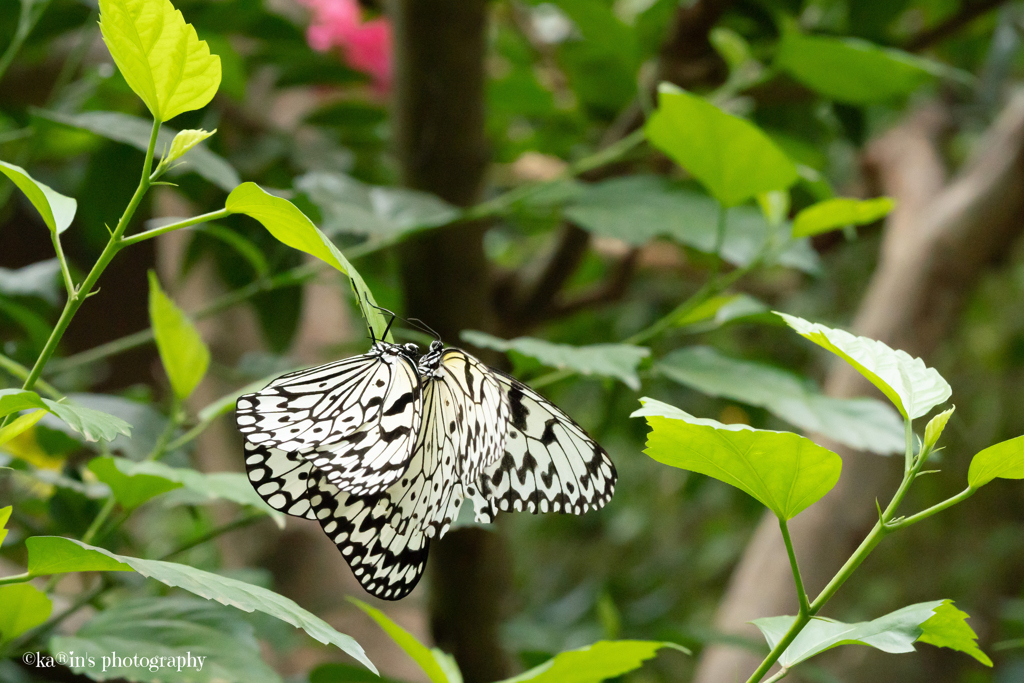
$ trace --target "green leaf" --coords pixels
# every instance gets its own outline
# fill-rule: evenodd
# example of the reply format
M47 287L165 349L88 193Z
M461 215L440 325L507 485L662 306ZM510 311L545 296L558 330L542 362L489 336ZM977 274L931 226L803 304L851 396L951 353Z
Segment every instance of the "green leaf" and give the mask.
M148 149L152 125L151 121L118 112L92 111L76 114L67 114L58 112L34 109L33 115L64 125L87 130L103 137L130 145L144 152ZM173 176L192 171L229 193L242 182L235 169L222 157L203 146L193 148L186 163L171 169L169 175ZM179 132L165 125L159 130L155 152L157 157L172 146Z
M895 200L887 197L874 198L876 199L860 200L845 198L835 198L816 203L802 210L795 218L793 224L793 238L806 237L824 233L851 225L864 225L872 223L888 215L896 206Z
M0 445L4 444L30 429L47 414L47 410L37 410L20 416L6 425L0 428Z
M120 433L130 438L132 425L117 417L101 411L88 408L78 405L66 399L59 402L48 399L42 399L50 411L59 418L73 430L83 435L87 441L95 441L100 440L111 441Z
M35 408L40 409L46 409L46 404L44 404L42 399L36 392L22 389L2 389L0 392L0 417L24 410Z
M155 119L166 122L182 113L202 108L214 97L221 80L221 58L210 53L207 43L198 39L195 29L185 21L169 0L100 0L100 27L105 42L118 68L133 91L143 100Z
M66 662L71 670L96 680L125 679L131 681L159 680L163 683L248 683L252 681L280 683L280 676L261 659L259 644L254 635L254 628L233 610L204 600L167 596L129 599L100 611L81 627L74 636L56 636L50 640L50 652L74 653ZM147 660L163 658L163 665L154 670L152 661L141 662Z
M309 673L309 683L403 683L395 679L384 676L379 676L362 668L347 664L335 663L326 663L318 666Z
M439 663L435 652L425 646L407 631L393 621L382 612L355 598L347 597L348 601L372 618L421 668L427 675L431 683L456 683L456 681L448 676ZM461 683L461 673L457 680Z
M952 607L952 602L939 600L909 606L869 622L848 624L821 617L814 617L780 657L779 664L788 668L830 649L842 645L867 645L888 653L906 653L914 651L913 642L925 642L967 652L984 663L991 664L974 643L975 635L963 621L967 615ZM762 631L770 647L774 647L784 636L796 618L790 615L753 620L754 624Z
M924 440L924 447L929 450L933 448L940 438L948 421L955 410L955 406L938 414L931 419L926 426Z
M162 290L155 272L151 270L149 274L149 313L156 343L162 363L168 375L175 395L180 402L188 397L204 377L210 362L210 353L200 335L187 316Z
M487 348L504 352L513 351L539 360L544 365L559 369L570 369L584 375L616 378L635 390L640 389L640 380L636 371L643 359L650 355L649 348L626 344L597 344L577 346L565 344L558 344L539 339L524 337L506 340L478 331L463 331L460 336L463 340L480 348Z
M828 493L839 479L842 463L840 456L797 434L754 429L746 425L726 425L710 419L695 418L676 408L642 397L643 408L633 413L633 417L646 416L650 428L645 453L655 460L671 466L708 475L742 490L766 506L782 520L789 520Z
M328 234L347 234L364 235L376 239L389 240L410 232L451 223L459 216L459 210L432 194L396 187L369 186L344 174L324 171L315 171L296 178L295 188L306 195L320 210L323 220L323 230Z
M31 584L25 583L0 586L0 605L4 605L0 612L0 643L5 643L33 628L45 622L50 616L52 609L52 604L49 598L41 591Z
M711 297L673 321L676 326L690 328L688 332L697 333L711 330L737 320L753 320L770 323L775 322L775 316L769 314L770 309L765 303L745 293L737 293Z
M914 358L902 350L894 350L882 342L863 337L855 336L843 330L834 329L793 316L776 312L797 333L845 360L887 396L905 418L915 419L926 414L934 407L946 402L951 395L951 388L935 369L927 367L920 358Z
M9 505L3 508L0 508L0 544L1 546L8 532L6 525L11 515L14 506Z
M560 653L550 660L522 674L506 680L500 683L599 683L640 668L646 660L653 659L661 648L671 648L690 655L689 650L677 644L669 642L630 640L600 641L588 646Z
M370 328L376 334L381 334L388 324L381 312L374 307L376 303L364 280L332 242L293 204L287 200L267 193L254 183L247 182L234 189L228 197L225 206L228 211L247 215L257 220L278 240L286 245L316 257L348 276L360 309ZM389 333L386 340L393 339Z
M894 49L886 49L857 38L838 38L804 35L795 30L785 30L777 51L774 66L789 73L794 79L825 97L849 104L858 105L887 102L908 95L935 76L943 75L964 78L958 72L943 65Z
M918 641L939 647L943 647L963 652L971 656L984 665L992 667L994 662L977 646L977 636L966 622L969 617L966 613L954 607L952 600L945 600L935 611L933 616L921 625L923 632Z
M46 185L34 179L22 167L0 161L0 172L7 176L22 191L39 213L50 231L59 234L65 231L70 225L75 215L77 208L77 203L75 199L62 195Z
M182 157L200 143L215 134L218 131L208 131L201 129L186 129L178 132L174 137L170 147L163 161L169 163Z
M1024 435L993 445L976 454L972 460L968 474L968 480L970 487L976 489L987 484L996 478L1011 479L1024 479Z
M714 253L720 206L713 198L659 176L635 175L589 184L585 190L576 194L564 210L565 217L592 233L622 240L634 246L642 246L659 237L667 237L687 246L706 253ZM725 260L737 266L746 266L761 252L766 242L773 240L773 233L788 232L782 228L776 230L769 226L762 213L752 207L743 206L730 209L727 215L727 227L721 253ZM766 260L814 274L819 270L818 258L806 239L781 242L772 248Z
M709 347L694 346L676 350L656 363L653 369L667 378L706 394L730 399L765 409L780 418L808 432L821 434L855 449L885 454L902 452L905 446L904 425L898 414L885 403L869 398L842 399L823 395L811 381L784 370L764 364L730 358Z
M649 141L697 178L724 207L735 206L764 192L786 189L796 182L798 176L795 165L769 137L755 125L722 111L708 101L664 82L659 87L659 107L644 127Z
M31 574L38 575L82 571L134 571L173 587L178 587L200 596L248 612L259 611L275 617L303 630L321 643L335 645L376 673L375 668L356 641L349 636L339 633L324 621L300 607L291 600L264 588L181 564L123 556L67 538L52 536L37 536L26 539L29 556L28 569Z
M127 475L117 466L116 461L125 459L106 456L94 458L89 462L88 469L94 473L100 481L108 485L118 503L127 510L133 510L152 498L182 486L180 482L172 481L160 476L149 474L137 474Z

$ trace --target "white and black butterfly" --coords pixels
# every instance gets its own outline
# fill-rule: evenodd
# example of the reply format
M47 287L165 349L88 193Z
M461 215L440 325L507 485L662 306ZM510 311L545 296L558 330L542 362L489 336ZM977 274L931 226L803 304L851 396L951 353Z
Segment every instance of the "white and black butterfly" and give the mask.
M430 540L446 534L466 496L472 500L477 522L491 522L499 511L582 513L605 506L613 494L617 473L606 452L560 409L517 380L487 366L460 349L433 342L424 354L417 345L375 341L369 353L279 377L261 391L238 398L236 422L245 439L245 463L251 484L269 505L288 514L317 520L336 544L362 586L376 597L395 600L405 597L417 584L425 567Z

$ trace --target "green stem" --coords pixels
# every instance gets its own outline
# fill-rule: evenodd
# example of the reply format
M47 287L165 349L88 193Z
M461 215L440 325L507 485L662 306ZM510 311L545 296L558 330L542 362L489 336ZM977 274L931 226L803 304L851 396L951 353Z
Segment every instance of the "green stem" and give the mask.
M800 615L809 614L810 608L807 597L798 563L791 540L787 522L783 519L779 518L780 527L790 561L799 603Z
M16 378L23 381L27 379L30 373L30 370L16 361L0 353L0 367ZM44 393L48 395L51 399L59 400L65 397L53 386L41 379L36 379L36 386Z
M25 573L4 577L0 577L0 585L5 585L25 582L37 577L29 572L23 572Z
M977 489L970 487L956 495L923 511L899 521L888 525L889 530L893 531L905 528L930 517L952 506L964 501L975 493Z
M780 681L788 676L789 670L784 668L764 682L766 683L774 683Z
M722 254L722 250L725 242L725 238L727 222L727 213L728 209L723 205L719 203L718 218L716 228L716 233L713 253L716 257L712 268L712 280L717 276L723 259Z
M106 246L78 291L78 296L69 298L56 325L24 384L22 389L31 389L42 374L43 369L55 351L62 337L80 306L89 295L101 275L120 249L122 237L130 221L150 186L149 177L151 171L155 145L161 122L155 119L139 184L128 206L122 215Z
M226 217L232 214L226 209L221 209L181 221L173 223L143 232L123 239L121 242L122 247L130 246L139 242L149 239L180 229Z
M905 473L909 473L913 467L913 441L912 420L909 418L905 418Z
M811 619L810 615L799 615L785 635L772 649L769 654L762 662L756 671L748 679L747 683L759 683L768 672L774 665L797 636ZM777 673L771 680L780 680Z
M54 247L60 266L69 299L77 296L77 292L74 283L72 279L67 260L64 254L61 243L59 234L55 230L51 232L51 236Z
M96 536L102 526L113 511L116 506L116 499L112 493L107 498L103 506L81 539L83 543L90 544Z

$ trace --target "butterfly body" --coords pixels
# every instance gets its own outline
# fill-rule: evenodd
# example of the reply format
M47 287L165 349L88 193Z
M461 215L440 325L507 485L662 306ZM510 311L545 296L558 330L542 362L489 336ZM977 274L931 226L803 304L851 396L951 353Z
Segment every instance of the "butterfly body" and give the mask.
M245 438L246 467L252 485L268 504L291 515L318 520L368 592L385 599L401 599L414 588L424 570L431 540L446 534L466 497L473 501L477 522L492 522L498 511L561 512L577 514L602 507L613 495L616 473L607 453L562 411L516 379L488 367L465 351L434 341L424 352L417 346L375 342L369 353L280 377L258 392L238 398L237 423Z

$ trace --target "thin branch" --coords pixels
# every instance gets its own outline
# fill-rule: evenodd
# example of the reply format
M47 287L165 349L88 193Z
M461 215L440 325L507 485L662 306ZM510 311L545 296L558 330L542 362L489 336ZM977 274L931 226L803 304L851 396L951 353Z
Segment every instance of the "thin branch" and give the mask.
M903 49L912 52L920 51L956 34L974 20L999 7L1008 3L1008 0L979 0L975 2L968 2L962 5L958 11L935 26L925 30L914 36L904 43Z

